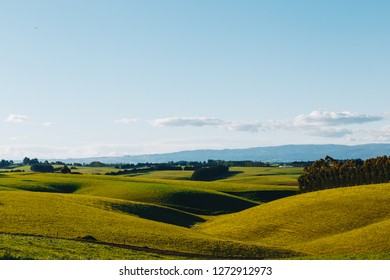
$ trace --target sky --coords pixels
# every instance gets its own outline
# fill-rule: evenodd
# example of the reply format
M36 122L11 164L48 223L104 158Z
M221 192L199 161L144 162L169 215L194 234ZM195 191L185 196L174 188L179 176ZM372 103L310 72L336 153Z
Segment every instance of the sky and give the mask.
M68 0L0 1L0 158L18 160L27 156L41 159L56 158L133 155L200 149L246 148L290 144L338 144L353 145L369 143L390 143L390 16L390 1L332 0L305 1L271 0L242 0L132 1Z

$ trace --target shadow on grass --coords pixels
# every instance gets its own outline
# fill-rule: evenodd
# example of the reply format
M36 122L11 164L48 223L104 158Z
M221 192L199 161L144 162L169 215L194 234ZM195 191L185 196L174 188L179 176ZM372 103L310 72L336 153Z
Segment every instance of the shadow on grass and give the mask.
M241 173L243 173L243 171L230 171L225 174L218 176L207 178L208 179L198 180L199 181L207 181L207 182L220 180L229 178L237 175Z
M168 208L151 205L133 204L120 204L110 203L110 207L114 210L124 213L138 216L138 217L142 218L156 221L184 227L190 227L196 223L205 221L204 219L195 215L172 209Z
M10 254L12 253L6 252L2 255L0 255L0 260L34 260L30 258L24 258L17 256Z
M49 183L49 184L42 186L20 186L16 187L17 189L29 191L34 192L39 192L60 193L73 193L78 190L81 186L81 184L71 183Z
M262 190L258 191L254 191L236 192L226 192L226 193L240 197L241 197L255 201L264 203L283 198L295 195L299 193L299 191L291 190Z
M229 196L223 195L216 193L209 193L180 192L176 193L172 193L167 201L164 201L164 205L177 209L188 212L201 215L217 215L231 213L241 211L248 208L259 205L255 202L241 199L236 196Z

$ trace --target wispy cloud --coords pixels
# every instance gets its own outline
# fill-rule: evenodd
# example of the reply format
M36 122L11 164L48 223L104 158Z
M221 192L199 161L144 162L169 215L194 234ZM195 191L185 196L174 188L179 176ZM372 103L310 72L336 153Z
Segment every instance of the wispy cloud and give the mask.
M6 122L15 123L24 123L28 121L29 121L30 117L24 115L10 114L5 120Z
M312 128L305 130L304 133L309 134L313 136L317 136L329 138L340 138L345 136L350 135L354 133L354 131L350 129L340 128Z
M359 125L371 122L379 121L386 118L380 115L374 115L362 114L348 111L342 112L320 111L313 111L307 115L303 114L289 120L252 121L233 121L216 118L202 117L174 117L157 119L151 122L153 126L170 127L181 127L185 126L200 127L213 127L230 131L253 132L276 130L294 131L300 133L314 136L340 138L354 133L354 130L347 127L351 125Z
M55 124L52 122L48 122L50 121L41 123L41 126L46 127L51 127Z
M357 130L354 135L349 138L349 140L357 142L370 143L370 142L381 143L389 143L390 141L390 125L380 127L376 128L362 129Z
M252 132L258 132L261 130L266 130L268 129L267 125L263 122L256 121L250 122L246 121L229 121L231 122L226 122L223 127L223 128L227 129L231 131Z
M228 121L216 118L200 117L172 117L170 118L165 118L157 119L151 122L154 126L169 127L181 127L185 126L200 127L214 127L222 129L226 129L232 131L241 131L256 132L265 127L264 126L263 123L259 122L231 121Z
M131 118L120 118L122 119L118 119L114 121L115 123L120 124L128 124L133 123L137 121L137 119Z
M361 124L376 121L383 119L383 116L373 115L361 114L353 112L347 112L349 111L341 112L317 111L313 111L307 115L301 115L297 116L294 120L294 126L317 126L321 125L326 126L337 126L342 125Z
M334 138L350 137L358 131L358 129L351 129L350 125L362 125L366 123L379 121L385 119L385 117L380 115L375 115L361 114L359 113L346 111L342 112L320 111L313 111L306 115L303 114L298 116L290 123L291 129L299 131L301 133L319 137Z
M171 126L178 127L184 126L203 127L208 127L206 126L217 127L222 125L226 122L224 121L216 118L198 117L172 117L168 118L162 118L154 120L151 123L156 126L167 127L173 127Z

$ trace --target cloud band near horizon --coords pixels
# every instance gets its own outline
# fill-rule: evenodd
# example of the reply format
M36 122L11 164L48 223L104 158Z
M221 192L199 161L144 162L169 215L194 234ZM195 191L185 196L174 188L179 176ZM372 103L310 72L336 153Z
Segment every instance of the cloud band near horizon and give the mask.
M291 120L277 121L229 121L217 118L197 117L172 117L156 119L150 123L155 126L166 127L213 127L221 129L225 129L230 131L255 132L271 130L289 130L298 131L307 134L324 137L342 137L353 133L352 129L343 128L344 126L357 125L383 120L384 116L363 114L347 111L341 112L319 111L313 111L306 115L300 115Z

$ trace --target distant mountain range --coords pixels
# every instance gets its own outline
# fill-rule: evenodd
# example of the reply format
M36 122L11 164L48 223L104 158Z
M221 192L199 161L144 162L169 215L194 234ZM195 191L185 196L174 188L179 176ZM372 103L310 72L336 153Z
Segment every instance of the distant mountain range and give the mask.
M196 150L159 154L129 155L114 157L102 157L62 159L61 161L68 163L78 162L79 163L89 163L93 161L98 161L106 163L143 163L148 162L155 163L185 161L207 161L208 159L221 160L234 160L238 161L247 160L267 162L281 162L304 161L313 161L324 157L328 155L336 159L354 159L358 158L365 159L386 155L390 155L390 144L367 144L354 146L340 145L287 145L279 146L259 147L240 149L206 150Z

